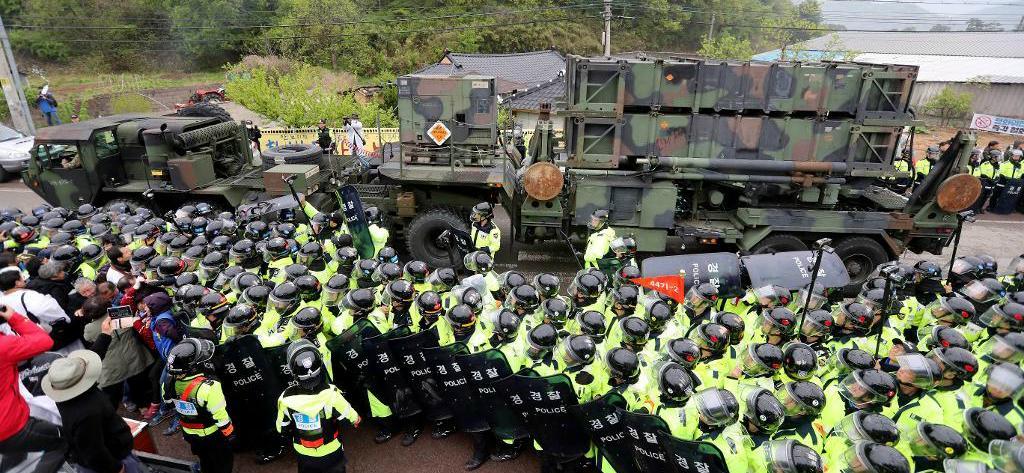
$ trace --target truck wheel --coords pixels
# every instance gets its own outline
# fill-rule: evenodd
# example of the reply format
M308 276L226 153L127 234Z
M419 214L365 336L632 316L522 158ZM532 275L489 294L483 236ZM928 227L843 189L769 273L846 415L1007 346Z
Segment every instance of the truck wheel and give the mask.
M227 111L219 105L209 102L200 102L182 108L176 112L178 116L187 117L201 117L216 118L223 122L230 122L234 120Z
M0 168L0 183L5 182L10 179L12 174L1 167Z
M295 144L288 144L267 149L261 152L262 159L277 164L318 164L323 153L322 149L316 144L311 144L297 143Z
M807 245L801 240L794 235L781 233L771 235L765 238L753 246L751 250L751 254L763 254L793 251L804 251L808 250Z
M469 230L466 220L462 219L455 208L439 207L423 212L411 221L406 232L406 241L409 252L414 259L424 261L432 268L451 266L447 247L441 247L437 240L441 233L453 226L456 229L468 232Z
M890 261L890 257L883 247L873 238L858 236L843 239L835 248L835 252L844 262L850 277L850 283L844 290L844 294L851 297L856 295L860 290L862 284L880 264Z
M105 209L110 207L113 204L123 204L132 212L144 205L141 202L135 199L127 198L116 198L108 201L104 206Z

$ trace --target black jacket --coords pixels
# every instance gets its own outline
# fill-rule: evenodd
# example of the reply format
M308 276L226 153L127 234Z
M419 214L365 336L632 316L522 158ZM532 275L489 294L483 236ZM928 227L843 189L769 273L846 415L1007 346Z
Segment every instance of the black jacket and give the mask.
M99 473L118 473L121 468L121 460L129 456L133 446L133 440L130 429L124 421L115 411L109 400L95 385L80 396L65 402L56 403L63 422L63 431L70 445L70 455L74 462Z
M55 281L36 277L27 282L26 289L30 289L43 294L49 295L55 299L68 315L72 315L74 311L69 310L69 295L74 289L73 283L66 281Z

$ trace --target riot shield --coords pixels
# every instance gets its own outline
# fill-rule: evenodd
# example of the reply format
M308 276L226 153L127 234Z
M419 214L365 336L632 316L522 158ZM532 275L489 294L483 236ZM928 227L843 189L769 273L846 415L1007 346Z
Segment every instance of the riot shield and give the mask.
M525 376L517 374L498 381L495 386L510 409L519 413L522 417L531 436L547 454L562 462L572 461L584 455L589 448L590 439L586 430L578 418L569 412L569 406L577 405L578 401L572 382L565 374L558 374L546 377Z
M346 185L337 191L336 197L345 216L346 225L353 239L353 245L358 252L361 258L374 258L374 245L369 232L369 226L367 222L362 203L357 190L352 185Z
M472 389L469 393L476 397L470 408L475 408L481 410L475 417L484 417L489 427L499 438L509 440L528 438L528 433L521 417L514 411L509 408L499 395L494 383L513 374L503 353L497 349L491 349L486 351L467 355L460 355L455 358L462 369L468 373ZM456 418L461 414L456 410Z
M683 440L662 432L657 435L658 441L675 473L691 473L695 471L724 472L728 471L722 452L713 444L706 442L697 442Z
M664 420L657 416L645 414L630 412L620 408L616 411L620 420L623 422L626 433L625 438L630 444L632 448L633 458L639 471L646 473L665 473L672 472L672 466L668 461L666 454L658 442L658 436L668 436L669 429Z
M815 258L815 253L811 251L794 251L768 254L751 255L740 258L743 266L751 282L750 286L755 288L770 285L777 285L794 290L806 287L810 284L812 270ZM851 281L845 265L837 254L828 252L822 252L822 259L815 286L830 288L846 286Z
M601 397L586 403L570 407L570 411L580 419L598 448L601 455L601 461L609 463L616 473L641 473L634 459L631 437L627 437L625 425L620 419L617 411L627 407L625 399L618 392L610 392Z
M18 369L19 378L28 391L34 396L45 396L41 385L43 377L46 375L52 362L62 357L62 355L52 352L45 352L34 357L19 364Z
M436 329L431 329L410 335L389 340L389 345L407 385L411 390L412 396L425 410L429 419L435 421L451 418L452 414L439 396L436 390L432 389L431 369L423 352L425 348L433 348L438 346L438 335Z
M361 414L370 412L369 402L366 391L371 390L372 373L369 372L370 359L363 347L364 340L372 337L381 335L378 329L366 318L356 320L353 325L337 336L327 341L326 346L331 353L334 384L345 393L346 398Z
M258 446L263 443L267 435L276 434L275 426L277 407L277 400L283 390L281 386L276 368L269 360L257 337L252 335L245 335L237 337L233 337L217 348L217 374L222 384L228 410L242 445Z
M389 406L394 413L403 419L419 414L422 410L421 404L416 400L402 370L402 357L393 348L392 343L394 339L408 336L409 332L408 327L399 327L379 336L364 339L363 349L367 356L369 361L367 369L369 383L368 388L380 401Z
M477 398L474 387L470 382L469 374L456 358L460 355L465 355L470 352L463 343L458 342L449 345L424 349L423 353L427 363L430 368L431 374L425 381L424 388L430 390L432 398L439 399L445 411L455 418L459 429L466 432L478 432L487 430L489 426L477 405Z
M298 383L293 378L287 362L287 344L275 347L263 349L266 358L271 365L271 369L276 375L283 390L290 386L296 386Z
M1005 187L999 197L993 205L992 212L998 214L1009 214L1015 212L1020 198L1022 184L1024 181L1017 179L1008 179L1005 183Z
M470 234L453 226L448 226L450 227L441 234L441 241L447 246L451 267L457 271L461 271L465 269L464 260L464 256L476 250Z
M685 287L689 288L707 282L714 284L718 288L720 297L735 297L743 294L742 276L739 257L733 253L720 252L716 253L664 256L644 259L641 264L643 277L650 277L666 275L678 275L680 270L685 271Z

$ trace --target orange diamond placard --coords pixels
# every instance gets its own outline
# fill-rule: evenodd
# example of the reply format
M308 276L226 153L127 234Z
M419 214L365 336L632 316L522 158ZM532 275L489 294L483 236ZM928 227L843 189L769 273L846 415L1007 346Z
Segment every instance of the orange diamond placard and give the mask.
M436 121L428 130L428 134L436 145L440 145L447 141L447 139L452 135L450 130L442 121Z

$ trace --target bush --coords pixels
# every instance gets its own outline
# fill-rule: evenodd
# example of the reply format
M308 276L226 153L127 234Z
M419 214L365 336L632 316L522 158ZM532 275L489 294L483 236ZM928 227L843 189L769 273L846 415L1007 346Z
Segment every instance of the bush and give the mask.
M373 124L379 115L382 126L389 127L397 126L397 120L393 114L376 103L360 106L350 94L343 95L327 84L336 85L349 82L342 76L330 73L300 62L280 73L263 67L248 68L243 64L234 67L226 86L227 95L233 100L255 112L293 127L312 127L321 119L326 119L331 126L340 126L344 117L358 113L363 124Z
M941 126L947 126L951 119L963 117L971 108L973 96L970 92L958 92L949 86L945 86L942 91L927 102L924 106L925 111L930 114L938 116L941 120Z

